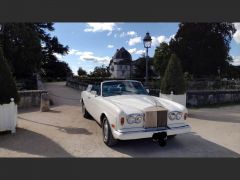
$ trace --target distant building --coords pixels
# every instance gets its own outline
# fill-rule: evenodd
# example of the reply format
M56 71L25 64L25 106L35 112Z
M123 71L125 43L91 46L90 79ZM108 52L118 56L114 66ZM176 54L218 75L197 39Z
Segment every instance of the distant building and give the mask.
M115 53L110 62L109 66L109 70L112 78L120 78L127 79L131 77L131 69L132 57L130 53L123 47L121 49L117 49L116 53Z
M135 77L138 78L144 78L145 76L145 62L146 64L145 58L144 56L139 58L136 60L132 60L132 57L130 53L123 47L121 49L117 49L116 53L115 53L110 62L109 66L109 70L112 78L127 79ZM153 76L158 77L158 76L153 65L153 58L149 58L149 62L148 64L150 69L149 70L149 76Z

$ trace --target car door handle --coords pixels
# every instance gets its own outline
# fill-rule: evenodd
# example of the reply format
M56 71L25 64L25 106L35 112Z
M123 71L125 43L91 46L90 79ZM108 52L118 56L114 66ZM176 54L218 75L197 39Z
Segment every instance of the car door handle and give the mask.
M91 97L88 97L89 100Z

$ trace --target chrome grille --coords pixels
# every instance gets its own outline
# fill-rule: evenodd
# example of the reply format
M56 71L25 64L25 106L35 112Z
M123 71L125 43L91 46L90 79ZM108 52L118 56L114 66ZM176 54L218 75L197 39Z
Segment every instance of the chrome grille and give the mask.
M147 128L165 127L167 126L167 109L166 109L162 107L152 107L145 109L145 116L144 127Z

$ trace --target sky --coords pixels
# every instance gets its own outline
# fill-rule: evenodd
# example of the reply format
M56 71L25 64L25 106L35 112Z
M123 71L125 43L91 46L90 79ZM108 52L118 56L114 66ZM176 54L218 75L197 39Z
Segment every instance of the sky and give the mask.
M77 74L78 67L81 67L88 72L93 71L95 66L108 65L116 50L123 47L131 53L133 60L135 60L143 55L145 51L143 44L143 38L148 31L152 38L152 46L149 50L149 57L153 56L155 48L162 42L164 41L168 43L171 38L175 35L178 29L178 23L55 23L54 25L55 31L51 32L52 35L58 37L60 43L69 46L69 52L65 57L55 53L59 60L62 60L68 63L74 74ZM232 55L234 60L232 65L240 65L240 23L234 23L237 30L230 45L231 46L230 55Z

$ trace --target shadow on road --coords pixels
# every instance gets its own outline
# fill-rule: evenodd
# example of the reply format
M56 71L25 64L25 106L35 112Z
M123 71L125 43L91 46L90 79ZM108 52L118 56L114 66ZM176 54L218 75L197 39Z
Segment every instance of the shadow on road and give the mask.
M18 118L23 120L38 124L49 126L53 127L58 128L59 131L64 132L70 134L82 134L87 135L91 135L93 134L86 129L84 128L79 128L67 127L63 127L50 124L39 122L34 121L18 116Z
M239 154L224 147L215 143L209 141L193 133L189 133L187 134L179 135L173 138L169 139L167 144L165 147L161 147L156 143L153 142L152 139L128 140L130 141L120 141L116 146L111 148L121 153L128 155L132 157L240 157Z
M36 155L48 157L72 157L72 155L70 154L59 145L58 144L47 137L43 135L26 129L20 128L18 128L16 134L5 134L0 136L1 139L0 144L0 148L3 148L15 151L32 154L32 155Z

